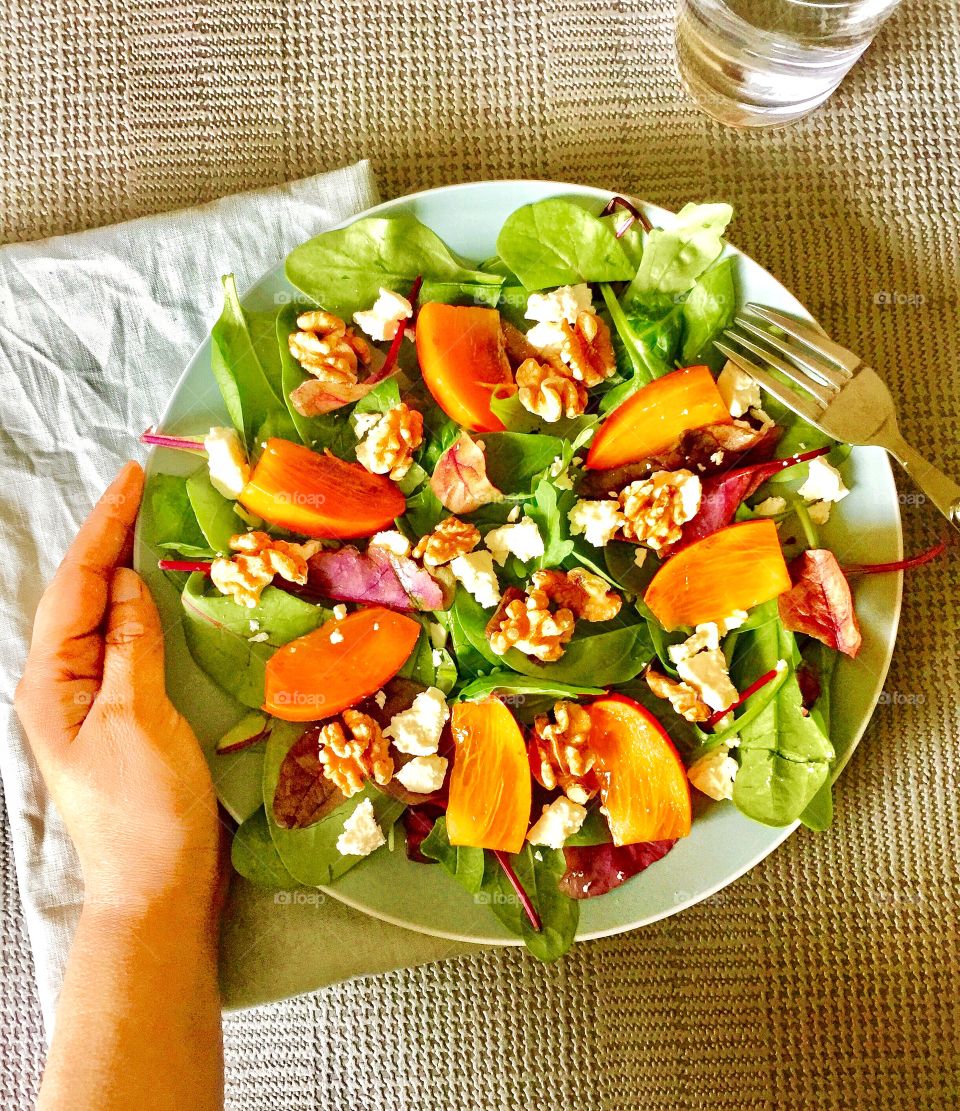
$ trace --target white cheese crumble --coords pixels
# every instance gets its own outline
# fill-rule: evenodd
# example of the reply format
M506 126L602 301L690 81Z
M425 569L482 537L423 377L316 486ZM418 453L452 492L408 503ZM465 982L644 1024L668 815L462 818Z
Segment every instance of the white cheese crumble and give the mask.
M626 523L626 518L620 509L619 502L611 500L587 500L581 499L575 503L568 513L571 535L584 535L587 542L596 547L602 547L612 540L616 534Z
M377 412L352 413L351 420L358 440L364 439L367 435L380 421L382 414Z
M393 340L402 322L412 317L413 309L411 302L405 297L381 286L377 300L369 310L356 312L353 317L354 322L372 339L376 341Z
M247 638L249 643L262 643L269 640L269 634L265 631L261 631Z
M395 777L408 791L418 794L430 794L441 789L446 774L448 759L437 755L416 756L405 764L396 772Z
M827 524L830 518L831 510L831 503L827 501L819 501L808 505L807 511L811 520L816 524L822 526Z
M753 377L729 361L724 367L716 383L722 399L733 418L741 417L752 409L760 407L762 401L759 385Z
M543 555L545 550L544 543L536 522L528 516L524 516L519 522L508 524L492 530L486 534L485 543L498 565L504 566L509 555L513 553L523 564Z
M341 603L334 606L332 610L333 617L338 620L343 620L347 615L347 609L346 605Z
M738 763L730 754L730 748L725 744L721 744L692 764L688 771L688 778L695 788L708 797L718 801L732 799L734 782L738 769Z
M737 700L739 696L736 688L730 680L724 655L721 649L717 647L703 650L688 658L677 663L677 671L681 679L696 689L707 706L714 711L724 710Z
M838 502L849 494L838 469L828 462L825 457L820 456L810 460L808 478L799 489L800 495L809 502Z
M429 638L434 649L441 649L445 647L448 639L448 632L439 622L433 621L428 621L426 625Z
M493 554L489 551L475 551L457 557L450 562L449 566L454 576L484 609L495 607L499 602L502 595L493 562Z
M366 856L384 844L386 840L382 830L378 824L374 813L372 801L365 797L345 820L343 830L336 843L337 852L345 856Z
M449 716L449 711L444 694L437 687L431 687L416 696L409 708L394 715L383 735L390 738L399 752L414 756L428 756L436 753L443 728Z
M382 710L386 704L387 696L383 690L378 690L373 696L374 701L378 707Z
M409 555L411 548L411 543L403 534L396 530L389 530L376 533L370 540L369 544L383 549L398 557L403 557Z
M580 829L586 817L586 808L562 795L543 809L541 816L528 832L527 839L531 844L542 845L555 849L561 848L566 840Z
M203 446L206 451L210 481L214 488L225 497L234 500L238 497L249 480L250 468L244 447L235 429L215 426L210 428L203 441Z
M634 559L634 563L637 568L642 568L648 555L648 549L638 546L635 553Z
M787 504L785 498L778 496L772 496L765 499L754 507L754 514L763 517L773 517L783 513L786 509Z
M525 314L526 319L539 323L559 323L564 321L572 325L576 323L577 317L581 312L593 312L592 295L589 285L579 282L576 286L565 285L546 293L532 293L528 298Z
M330 632L329 641L330 644L338 644L344 642L344 635L339 629L335 629Z
M507 523L515 523L520 518L521 508L519 505L514 505L509 512L507 516Z

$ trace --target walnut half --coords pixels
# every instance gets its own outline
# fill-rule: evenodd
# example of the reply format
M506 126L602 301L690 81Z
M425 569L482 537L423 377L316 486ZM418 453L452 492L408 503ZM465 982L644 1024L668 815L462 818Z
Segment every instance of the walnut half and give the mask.
M367 779L372 779L381 786L388 784L393 776L394 764L389 751L389 740L385 738L379 725L372 717L356 710L349 709L342 712L342 723L337 719L322 726L319 735L319 759L325 776L348 798L362 790ZM350 734L349 740L345 732L344 725Z

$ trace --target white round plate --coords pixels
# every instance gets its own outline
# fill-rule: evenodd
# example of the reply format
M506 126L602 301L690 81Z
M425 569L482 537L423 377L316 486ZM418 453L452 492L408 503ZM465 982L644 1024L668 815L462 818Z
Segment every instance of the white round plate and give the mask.
M702 900L745 873L779 845L797 827L767 828L744 817L728 802L700 807L690 836L680 841L666 858L610 894L582 903L578 939L596 938L645 925ZM327 891L331 896L383 920L432 935L471 942L519 944L484 905L474 901L440 869L408 862L398 835L394 852L381 851L358 865ZM260 754L252 750L221 759L212 754L215 741L240 715L237 705L193 664L180 633L180 603L137 533L136 566L146 576L158 600L167 630L168 684L171 696L195 727L207 752L220 795L230 813L240 820L260 806L259 781ZM506 217L519 206L551 196L564 195L596 202L598 212L611 195L603 190L543 181L495 181L446 187L387 202L362 215L412 212L463 257L479 261L494 255L496 236ZM902 575L862 576L854 586L864 645L856 661L841 657L833 683L832 739L838 753L837 772L842 769L865 730L882 691L895 640L899 616ZM893 560L903 557L898 498L887 456L880 449L855 449L843 468L851 493L836 510L826 532L826 540L843 562ZM183 374L159 426L167 433L200 433L212 424L229 423L210 369L210 344L204 342ZM759 265L730 246L738 260L740 297L809 317L797 300ZM270 308L292 295L281 260L243 298L250 308ZM197 462L176 452L151 452L146 472L189 473ZM647 204L645 210L655 224L668 214Z

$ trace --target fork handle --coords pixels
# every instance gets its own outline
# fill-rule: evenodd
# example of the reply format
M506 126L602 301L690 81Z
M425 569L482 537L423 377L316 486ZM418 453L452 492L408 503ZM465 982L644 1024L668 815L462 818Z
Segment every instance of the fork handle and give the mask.
M937 507L954 527L960 530L960 485L935 466L929 462L897 433L885 435L881 442L888 452L894 456L920 488Z

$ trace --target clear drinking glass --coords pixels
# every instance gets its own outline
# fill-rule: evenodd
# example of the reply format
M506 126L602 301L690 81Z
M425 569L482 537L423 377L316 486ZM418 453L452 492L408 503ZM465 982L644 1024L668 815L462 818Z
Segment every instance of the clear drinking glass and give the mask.
M784 124L803 116L827 99L870 43L882 23L896 7L900 0L679 0L676 37L679 72L689 92L705 111L722 122L736 126L754 127Z

